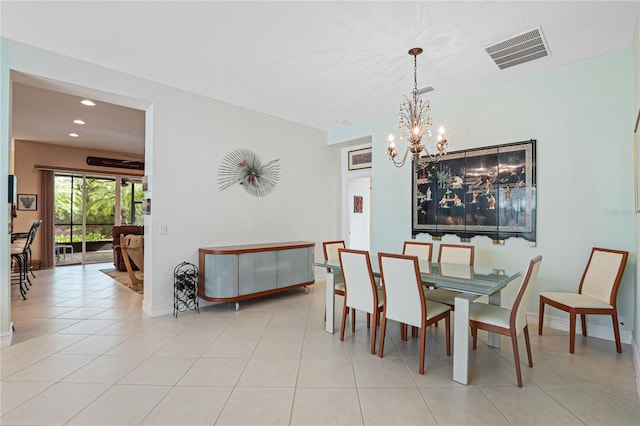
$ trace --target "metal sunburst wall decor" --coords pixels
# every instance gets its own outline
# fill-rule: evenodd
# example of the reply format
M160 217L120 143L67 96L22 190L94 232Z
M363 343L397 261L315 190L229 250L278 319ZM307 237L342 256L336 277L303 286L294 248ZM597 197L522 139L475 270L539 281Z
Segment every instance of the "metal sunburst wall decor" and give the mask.
M260 197L265 196L271 192L276 186L278 182L280 173L280 166L276 163L280 160L276 158L263 166L257 155L250 150L241 148L242 149L236 149L226 154L220 164L218 174L218 188L221 191L237 183L243 186L246 191L251 195Z

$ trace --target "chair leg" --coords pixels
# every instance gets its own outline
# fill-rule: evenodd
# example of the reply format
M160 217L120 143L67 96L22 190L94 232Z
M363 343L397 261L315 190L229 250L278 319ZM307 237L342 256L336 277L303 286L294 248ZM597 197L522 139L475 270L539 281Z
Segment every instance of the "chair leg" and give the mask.
M545 304L542 300L540 300L539 309L538 328L538 334L542 336L543 324L544 316Z
M574 353L575 345L575 336L576 318L576 314L574 313L570 313L570 353Z
M522 381L519 354L517 339L517 334L513 328L511 331L511 336L514 356L514 360L516 372L518 387L523 387Z
M477 335L478 331L476 327L471 327L472 343L472 349L475 350L477 346Z
M30 289L29 288L26 284L28 283L29 286L33 285L32 284L29 277L29 266L30 262L28 252L23 254L22 259L23 257L23 264L24 276L26 281L25 283L25 287L28 291Z
M445 322L446 344L446 352L447 356L451 356L451 321L450 314L445 317Z
M24 256L21 255L17 257L18 262L19 274L19 282L21 293L23 294L23 298L25 294L26 296L26 291L28 290L27 281L26 282L27 277L25 271L25 269Z
M25 288L29 289L28 288L24 283L23 276L23 270L22 261L20 256L11 257L13 258L17 264L18 268L18 275L19 287L20 293L24 301L25 299L26 301L26 292Z
M403 323L401 325L400 323L401 339L403 341L407 341L407 325Z
M412 326L412 336L413 338L417 338L418 336L418 327Z
M346 322L346 317L348 314L348 309L349 309L346 304L344 304L343 309L341 322L340 341L344 341L345 328Z
M426 334L426 326L423 326L420 330L420 349L419 370L419 374L422 375L424 374L424 364L425 356ZM424 320L423 323L424 325Z
M377 329L378 314L376 311L373 316L373 327L371 335L371 347L370 352L371 354L375 354L375 348ZM369 313L368 315L367 313L368 317L369 319Z
M352 333L356 332L355 331L356 314L356 310L353 308L351 308L351 317Z
M29 270L33 278L37 278L36 277L33 272L33 268L31 263L32 253L30 247L28 250L29 266Z
M367 312L367 322L366 320L367 325L367 329L371 328L370 327L370 317L371 317L370 313Z
M529 334L528 329L528 325L529 324L525 325L524 330L523 329L525 341L527 353L529 365L529 367L533 368L533 363L531 350Z
M618 353L622 353L622 348L621 344L619 327L618 320L617 312L615 309L613 313L612 312L612 317L614 333L616 345L616 349Z
M587 331L586 318L586 314L582 314L581 316L580 314L581 320L582 332L583 336L587 336Z
M380 340L378 356L381 358L383 357L384 343L385 339L386 325L386 317L387 316L383 315L381 325Z

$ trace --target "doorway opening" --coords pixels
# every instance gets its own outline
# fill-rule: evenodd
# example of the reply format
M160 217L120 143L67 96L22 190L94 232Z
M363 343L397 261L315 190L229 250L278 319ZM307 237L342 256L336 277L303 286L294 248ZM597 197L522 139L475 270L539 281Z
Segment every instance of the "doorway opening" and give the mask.
M112 226L124 224L142 225L144 221L142 211L142 200L144 196L141 178L114 176L101 176L56 172L55 176L54 217L55 266L76 264L105 263L113 261L112 240Z
M348 238L347 245L350 249L370 250L371 218L371 175L364 177L355 177L347 180L347 221L348 225L347 234Z

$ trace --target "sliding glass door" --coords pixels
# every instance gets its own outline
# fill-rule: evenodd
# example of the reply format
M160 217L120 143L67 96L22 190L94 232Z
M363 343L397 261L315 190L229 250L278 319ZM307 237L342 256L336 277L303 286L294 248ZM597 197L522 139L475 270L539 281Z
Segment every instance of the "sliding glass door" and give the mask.
M141 202L143 194L140 182L129 178L113 177L104 177L56 173L55 178L55 257L56 265L78 264L112 262L112 227L117 224L142 224Z

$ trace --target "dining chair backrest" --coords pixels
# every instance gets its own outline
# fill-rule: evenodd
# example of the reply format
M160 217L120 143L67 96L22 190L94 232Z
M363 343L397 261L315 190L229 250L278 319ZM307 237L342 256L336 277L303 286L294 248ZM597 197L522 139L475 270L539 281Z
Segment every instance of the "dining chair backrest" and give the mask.
M417 257L411 256L387 253L378 253L380 270L385 296L385 318L418 327L422 327L422 321L426 314L426 305L422 287Z
M464 264L446 263L442 263L440 266L440 275L443 277L461 279L473 279L474 275L474 269L472 266Z
M540 255L530 260L527 270L524 276L512 307L510 321L511 327L515 327L517 332L523 330L527 323L527 309L532 291L537 279L542 258Z
M325 260L334 259L339 259L338 250L341 248L346 248L345 241L341 240L339 241L333 241L323 242L323 251Z
M42 223L42 219L32 223L32 224L22 245L18 244L14 245L14 247L21 248L23 253L29 251L32 244L34 240L41 223Z
M425 242L413 242L405 241L403 248L403 254L408 255L417 256L419 260L424 261L431 261L432 257L432 250L433 244Z
M616 304L617 293L627 261L628 252L616 250L594 247L580 283L579 293L600 300L613 306L617 305Z
M344 278L346 303L347 306L355 309L371 313L375 313L375 308L378 304L376 287L370 261L369 253L366 251L343 249L338 250L342 273Z
M33 232L33 238L31 242L32 244L35 237L43 221L44 220L40 219L38 220L32 224L32 228L31 229Z
M440 263L448 263L470 265L474 265L474 246L470 245L441 244L440 244L439 248L438 261Z

